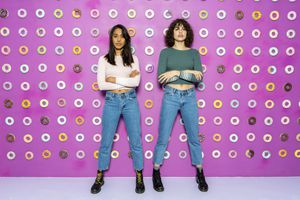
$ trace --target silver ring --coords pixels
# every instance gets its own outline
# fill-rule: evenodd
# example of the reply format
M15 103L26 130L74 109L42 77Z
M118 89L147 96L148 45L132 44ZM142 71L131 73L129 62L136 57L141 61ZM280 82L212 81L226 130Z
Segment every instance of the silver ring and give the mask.
M178 156L182 159L185 159L187 156L187 152L183 150L181 150L178 155L180 155Z
M65 89L66 87L66 83L63 81L58 81L57 84L57 88L61 90Z
M146 47L145 48L145 54L150 56L151 55L155 54L154 53L154 48L152 46L148 46Z
M191 14L190 15L190 11L187 10L183 10L181 13L182 18L187 19L189 18Z
M261 53L261 49L259 47L256 47L252 48L251 52L253 56L259 56Z
M85 137L84 138L84 134L80 133L78 133L75 138L76 138L76 141L81 142L83 141Z
M21 90L24 91L28 91L30 88L30 84L27 82L22 82L20 85Z
M46 30L42 27L40 27L36 29L36 35L39 37L44 37L46 34Z
M12 117L6 117L5 119L5 123L9 126L13 125L14 123L14 118Z
M146 117L145 120L145 124L149 126L153 124L153 120L154 121L152 117Z
M64 31L63 30L61 27L56 27L54 30L54 32L55 36L59 37L63 36Z
M248 107L253 108L255 108L257 104L257 102L253 99L252 99L248 101Z
M91 71L96 74L98 69L98 65L97 64L93 64L92 66L91 64Z
M154 30L151 28L147 28L145 31L145 35L149 38L153 37L154 33Z
M10 82L7 81L3 83L3 89L7 91L11 90L13 86L14 85Z
M27 10L22 8L20 9L19 9L17 13L18 17L23 18L25 18L27 15Z
M235 125L235 126L239 124L240 121L238 117L236 116L233 117L232 116L230 120L231 124Z
M23 119L23 123L25 126L29 126L32 122L32 119L29 117L24 117Z
M22 37L26 37L28 33L27 29L23 27L21 27L18 31L19 35Z
M153 10L151 9L149 9L145 11L145 15L147 19L152 19L153 18L155 14Z
M144 86L146 91L152 91L154 86L153 87L153 83L151 82L146 82L145 86Z
M102 123L102 119L99 117L93 117L92 121L94 125L98 126L99 125Z
M95 38L99 36L100 32L101 31L97 28L93 28L93 30L92 28L90 32L92 36L93 37Z
M273 124L273 118L268 116L268 118L267 116L264 120L265 125L270 126Z
M64 48L61 46L56 46L55 49L55 53L58 55L63 55L64 53Z
M85 152L82 150L78 150L76 153L76 157L79 159L83 159L85 156Z
M82 99L75 99L74 102L74 106L77 108L81 108L82 107L84 103Z
M76 82L74 85L74 89L77 91L82 91L84 86L82 82Z
M258 38L260 37L261 33L262 32L258 29L254 29L252 32L252 37L257 39Z
M50 134L46 133L43 133L41 136L41 140L44 142L49 142L51 138Z
M37 9L35 13L38 18L42 18L45 17L45 11L42 9Z
M226 11L224 10L219 10L217 13L217 18L221 20L225 19L226 15Z
M21 73L25 74L29 72L29 66L26 64L22 64L20 67L20 69Z
M94 45L90 47L90 53L93 55L98 55L100 51L99 47L95 45Z
M218 39L219 38L224 38L226 36L226 32L225 29L219 29L217 32Z
M2 70L4 73L8 73L11 72L12 67L11 66L10 64L6 63L2 65Z
M221 156L221 152L219 150L216 150L212 151L212 157L217 159L218 158Z
M99 142L101 141L102 137L99 133L97 133L93 136L93 140L98 143Z
M38 65L38 70L43 73L44 72L48 71L47 70L47 65L43 63L42 63Z
M100 11L97 9L92 9L90 12L90 16L95 19L99 17L100 15Z
M45 81L41 81L39 84L39 89L44 91L45 90L48 88L48 83Z
M152 159L153 155L153 152L150 150L145 151L145 155L144 153L146 159L150 160L148 159Z
M118 11L115 9L110 9L109 12L109 17L113 19L115 19L118 15Z
M57 119L57 123L60 125L62 125L66 124L67 120L66 116L61 116L63 115L59 116Z
M172 17L172 12L169 10L165 10L163 13L164 18L167 19L171 19Z
M74 37L78 37L81 36L82 32L80 28L77 27L73 28L72 33L72 34Z
M94 99L92 103L92 106L95 108L99 108L101 105L101 101L98 99Z
M16 155L17 154L13 151L9 151L8 153L7 151L7 157L10 161L11 160L15 159Z

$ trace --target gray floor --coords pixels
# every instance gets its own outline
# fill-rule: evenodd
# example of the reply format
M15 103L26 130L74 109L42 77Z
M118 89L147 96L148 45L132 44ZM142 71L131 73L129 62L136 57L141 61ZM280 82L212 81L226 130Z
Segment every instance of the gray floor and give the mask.
M207 178L210 188L207 193L203 193L198 190L194 178L180 178L176 177L168 178L162 178L165 186L165 191L161 193L155 192L152 187L152 183L150 178L145 178L146 192L140 195L134 192L135 178L105 178L105 184L99 194L95 195L89 194L90 187L94 180L93 178L13 178L0 177L0 200L86 200L93 199L116 200L152 200L156 199L163 200L191 200L195 199L214 200L300 200L300 177L253 177L249 178L243 177L226 178L212 177Z

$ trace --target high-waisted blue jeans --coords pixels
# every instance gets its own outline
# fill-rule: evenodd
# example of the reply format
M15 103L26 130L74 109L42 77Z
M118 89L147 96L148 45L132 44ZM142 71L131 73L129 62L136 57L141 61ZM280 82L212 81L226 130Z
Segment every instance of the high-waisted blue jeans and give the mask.
M164 156L175 119L177 115L178 111L180 111L184 124L186 132L188 138L188 142L190 150L190 154L193 165L202 165L202 151L199 140L198 133L199 135L198 118L198 110L195 89L193 88L186 90L180 90L173 88L169 86L165 86L164 93L160 115L159 129L159 133L157 142L154 153L154 164L159 165L163 163Z
M127 133L129 138L130 147L132 154L133 162L135 170L139 170L143 169L143 153L141 137L140 116L140 112L138 104L136 97L136 93L134 89L124 93L113 93L108 91L106 92L105 101L102 117L102 138L100 148L99 150L98 167L99 170L105 170L109 168L109 164L110 162L112 145L114 136L118 125L119 119L122 113L125 122L126 128Z

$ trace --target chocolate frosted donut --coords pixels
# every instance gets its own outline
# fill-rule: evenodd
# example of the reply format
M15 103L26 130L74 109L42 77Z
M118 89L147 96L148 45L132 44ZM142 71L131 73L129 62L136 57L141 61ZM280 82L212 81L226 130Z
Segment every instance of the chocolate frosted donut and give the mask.
M5 99L4 102L4 106L7 108L12 108L13 104L12 100L8 99Z
M225 66L224 65L220 65L218 66L217 67L217 72L221 74L225 72Z
M292 84L290 83L286 83L284 86L284 90L288 92L292 90Z
M244 15L244 14L241 10L237 10L239 11L236 11L235 16L237 20L239 20L243 19Z
M251 126L252 125L256 124L256 118L254 117L250 117L248 118L248 122Z
M61 150L59 153L59 157L63 159L66 159L68 157L68 153L67 150Z
M15 140L15 135L10 133L6 135L6 140L10 143L14 142Z
M282 133L280 136L281 141L283 142L287 141L289 137L287 133Z
M82 69L81 65L77 64L74 64L73 69L73 70L75 73L79 73L83 70Z
M45 116L42 116L40 119L41 124L46 125L48 125L50 121L49 117Z

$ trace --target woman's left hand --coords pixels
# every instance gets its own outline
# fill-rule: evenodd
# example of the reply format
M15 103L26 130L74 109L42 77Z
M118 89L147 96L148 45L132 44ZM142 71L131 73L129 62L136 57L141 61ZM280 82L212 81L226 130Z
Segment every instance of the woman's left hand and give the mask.
M116 83L116 77L115 77L109 76L111 77L106 77L106 82Z
M158 77L158 80L161 84L166 83L167 83L170 79L171 78L175 76L179 76L180 74L180 72L176 70L171 70L173 71L169 71L162 74Z

